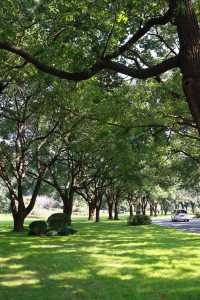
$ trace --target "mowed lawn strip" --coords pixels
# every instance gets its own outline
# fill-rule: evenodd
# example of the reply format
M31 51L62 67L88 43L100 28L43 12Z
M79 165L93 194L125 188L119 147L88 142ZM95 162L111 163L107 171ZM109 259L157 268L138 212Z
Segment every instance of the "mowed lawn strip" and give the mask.
M74 226L79 231L76 235L64 237L28 237L27 233L17 234L10 232L11 222L5 219L0 222L0 300L85 300L155 300L159 299L178 300L200 300L200 234L189 233L161 227L155 225L131 227L127 226L125 221L103 221L97 224L79 219L75 219Z

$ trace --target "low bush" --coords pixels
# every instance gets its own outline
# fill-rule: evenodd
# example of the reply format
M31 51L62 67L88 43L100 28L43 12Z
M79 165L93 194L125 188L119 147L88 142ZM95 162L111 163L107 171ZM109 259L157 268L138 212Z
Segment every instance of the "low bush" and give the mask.
M53 214L49 217L47 221L49 229L51 230L55 230L58 231L63 229L67 226L68 222L66 214L62 213L56 213L54 214Z
M200 212L199 211L195 213L195 217L198 218L200 218Z
M46 234L47 230L47 223L44 221L32 221L34 222L30 223L29 228L29 235L42 235Z
M58 230L58 235L64 236L67 235L74 234L78 231L77 230L70 228L66 228L68 227L64 228L59 231Z
M151 224L151 218L149 216L143 215L133 215L135 216L130 216L128 219L128 225L134 225L132 226L141 225L147 225Z

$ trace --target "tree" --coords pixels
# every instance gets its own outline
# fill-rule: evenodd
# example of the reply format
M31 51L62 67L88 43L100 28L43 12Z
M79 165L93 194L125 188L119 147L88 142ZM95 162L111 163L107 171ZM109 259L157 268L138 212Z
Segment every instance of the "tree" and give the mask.
M102 70L111 70L135 78L143 79L155 77L160 81L159 76L172 69L179 68L182 75L183 90L194 120L200 134L200 107L199 103L200 87L200 77L199 73L200 63L200 31L198 21L198 1L186 0L175 0L146 2L140 0L131 2L127 1L116 3L112 1L103 0L100 4L95 1L95 6L90 1L66 3L51 1L47 4L29 5L27 0L22 7L18 1L11 1L12 5L10 10L10 1L5 1L1 8L2 24L2 32L0 42L0 49L13 53L25 60L21 67L27 67L27 63L34 65L38 70L63 79L77 81L87 80ZM15 68L13 57L3 52L3 59L7 61L11 68ZM54 57L56 68L48 62ZM69 71L59 68L64 64ZM7 83L7 78L3 79L3 85ZM6 20L14 20L13 24ZM23 9L23 14L17 13ZM2 63L4 67L7 71L7 66ZM57 17L59 14L59 22Z
M74 195L77 189L77 178L82 170L82 157L81 153L77 153L73 150L71 146L63 144L65 145L59 149L61 150L57 156L53 164L52 164L43 180L46 183L55 188L55 189L62 200L63 204L63 211L66 215L68 224L71 224L71 218L73 207Z
M1 97L0 114L1 118L0 123L0 153L1 157L0 164L0 176L9 195L11 211L13 216L14 224L14 231L23 231L24 220L33 209L46 171L54 160L54 155L49 154L47 159L45 146L48 144L58 124L53 117L48 119L41 113L42 107L37 107L39 95L27 85L24 82L21 86L10 88ZM24 198L25 193L30 195L30 200L28 204L25 203Z

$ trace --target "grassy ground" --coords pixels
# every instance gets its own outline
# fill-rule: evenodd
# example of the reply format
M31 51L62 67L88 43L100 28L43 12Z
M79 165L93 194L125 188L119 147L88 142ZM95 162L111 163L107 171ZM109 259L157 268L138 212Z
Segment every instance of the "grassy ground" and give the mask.
M74 227L80 231L75 236L65 237L29 237L25 234L15 234L10 232L10 221L5 217L0 217L0 264L0 300L7 300L97 300L155 300L159 299L174 300L200 300L200 235L178 231L157 226L128 227L124 221L111 222L107 221L98 224L90 223L80 219L75 221Z

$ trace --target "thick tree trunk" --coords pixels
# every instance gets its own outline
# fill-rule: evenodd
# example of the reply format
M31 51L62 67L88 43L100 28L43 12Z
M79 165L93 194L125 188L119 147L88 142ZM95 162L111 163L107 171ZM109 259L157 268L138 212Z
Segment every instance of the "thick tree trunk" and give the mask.
M15 215L13 215L14 224L13 231L16 232L23 232L24 230L24 224L25 216L24 218L23 214L18 213Z
M88 220L93 220L94 216L94 212L95 210L92 203L89 203L88 206Z
M63 213L65 213L67 218L67 224L70 225L71 225L72 220L71 219L73 207L73 203L74 193L69 193L69 195L62 198L63 202Z
M66 216L67 224L67 225L71 225L72 220L71 219L72 211L72 207L69 207L67 204L65 207L64 205L63 212Z
M109 202L108 203L108 218L109 220L113 220L113 203Z
M183 82L183 88L189 107L198 130L200 135L200 30L198 22L195 14L193 8L192 0L179 0L177 6L175 21L177 28L179 39L180 47L179 60L179 64L183 77L182 84Z
M13 193L11 193L10 196L11 204L10 206L13 218L13 231L16 232L20 232L24 231L24 221L27 214L26 213L26 209L23 201L23 197L19 198Z

